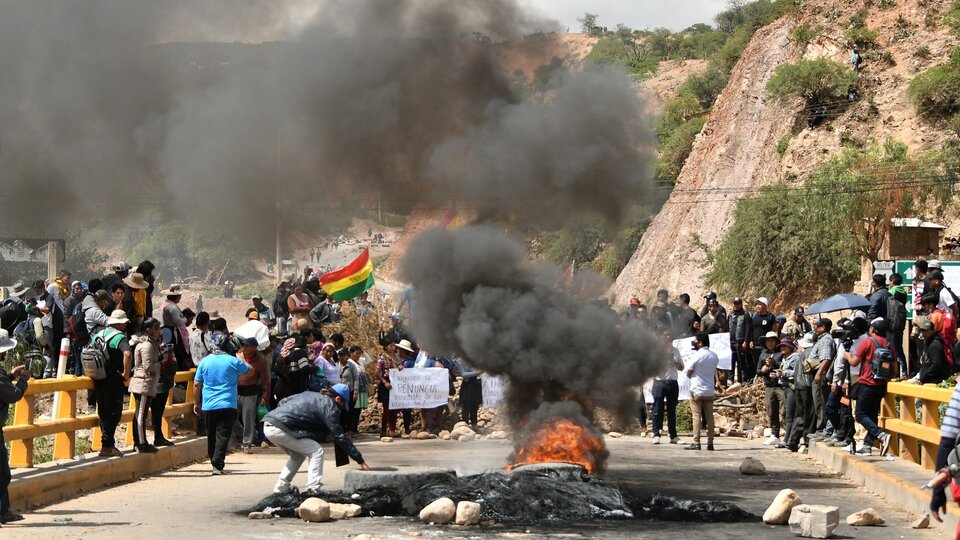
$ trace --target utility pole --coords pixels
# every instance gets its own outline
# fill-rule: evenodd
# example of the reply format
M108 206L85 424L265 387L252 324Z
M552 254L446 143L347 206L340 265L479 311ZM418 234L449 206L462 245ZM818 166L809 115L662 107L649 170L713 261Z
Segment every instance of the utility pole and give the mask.
M282 267L281 244L281 215L280 211L279 194L278 197L276 211L276 258L275 263L276 283L278 287L282 279Z
M382 188L378 187L378 222L381 227L383 224L382 215L381 194L381 189Z

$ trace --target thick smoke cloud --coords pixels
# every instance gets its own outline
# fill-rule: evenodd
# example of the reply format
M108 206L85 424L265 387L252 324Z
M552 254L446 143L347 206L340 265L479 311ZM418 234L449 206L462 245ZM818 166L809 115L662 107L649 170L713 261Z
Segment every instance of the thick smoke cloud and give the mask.
M510 377L509 404L513 410L512 418L518 425L542 403L573 398L628 414L634 401L634 387L664 370L667 361L655 337L638 326L621 323L617 314L603 303L578 301L556 289L558 271L530 263L522 246L491 226L474 226L452 231L434 229L423 232L411 244L401 266L402 277L416 287L417 301L412 328L425 349L460 355L476 367L495 374L504 374Z

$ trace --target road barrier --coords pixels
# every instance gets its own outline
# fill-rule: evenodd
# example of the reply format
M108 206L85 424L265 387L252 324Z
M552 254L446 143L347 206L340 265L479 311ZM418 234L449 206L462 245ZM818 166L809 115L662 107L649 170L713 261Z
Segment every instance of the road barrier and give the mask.
M53 460L71 459L76 456L76 431L84 429L93 429L91 440L92 450L99 450L101 446L98 414L77 414L77 391L93 389L93 381L87 377L66 376L56 379L31 380L23 397L15 406L13 424L3 428L4 439L10 443L10 464L14 467L34 467L34 438L55 434ZM194 376L196 369L175 373L175 383L186 383L185 403L173 404L174 391L169 392L161 430L167 438L171 437L172 419L183 415L186 427L196 429L196 418L193 414L194 398ZM46 394L55 394L57 407L51 420L36 421L36 398ZM126 442L129 446L133 441L132 423L135 404L131 396L129 407L122 414L121 423L127 423Z
M940 388L935 385L920 385L901 382L890 382L887 387L887 392L882 403L879 426L893 436L890 449L892 453L930 470L935 469L940 437L940 420L939 405L949 403L953 392L953 388ZM899 416L895 413L899 397ZM918 400L920 400L919 415L918 419Z

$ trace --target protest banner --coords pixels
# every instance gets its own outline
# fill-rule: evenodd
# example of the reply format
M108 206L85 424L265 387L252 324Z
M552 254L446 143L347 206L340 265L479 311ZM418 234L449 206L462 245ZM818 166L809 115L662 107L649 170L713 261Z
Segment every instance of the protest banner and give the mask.
M431 408L447 404L449 388L449 373L447 369L433 368L408 368L403 370L394 369L390 370L390 378L392 385L390 392L390 409Z
M729 332L723 333L709 334L710 350L717 354L719 362L717 369L732 370L732 351L730 345ZM673 345L679 352L682 362L686 366L695 352L692 347L692 336L674 340ZM677 370L677 377L679 388L679 400L688 400L691 382L682 370ZM644 398L648 404L652 401L652 379L643 385Z
M482 387L483 408L492 408L502 404L505 400L505 394L507 389L508 381L507 377L485 374L480 376Z

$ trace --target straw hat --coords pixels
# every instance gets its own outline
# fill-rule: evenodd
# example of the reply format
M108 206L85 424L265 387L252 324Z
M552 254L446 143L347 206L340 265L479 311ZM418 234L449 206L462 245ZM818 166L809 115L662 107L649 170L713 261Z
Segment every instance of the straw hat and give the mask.
M130 323L128 317L124 310L118 309L112 312L108 320L107 325L124 324Z
M161 291L160 296L181 296L183 292L181 284L171 284L167 290Z
M134 272L129 275L123 279L123 282L130 287L136 289L145 289L149 287L149 283L147 283L142 274Z
M4 353L16 347L18 342L14 339L10 338L8 331L4 329L0 329L0 353Z
M397 348L399 348L409 352L413 353L414 351L412 344L409 340L404 339L397 343Z

